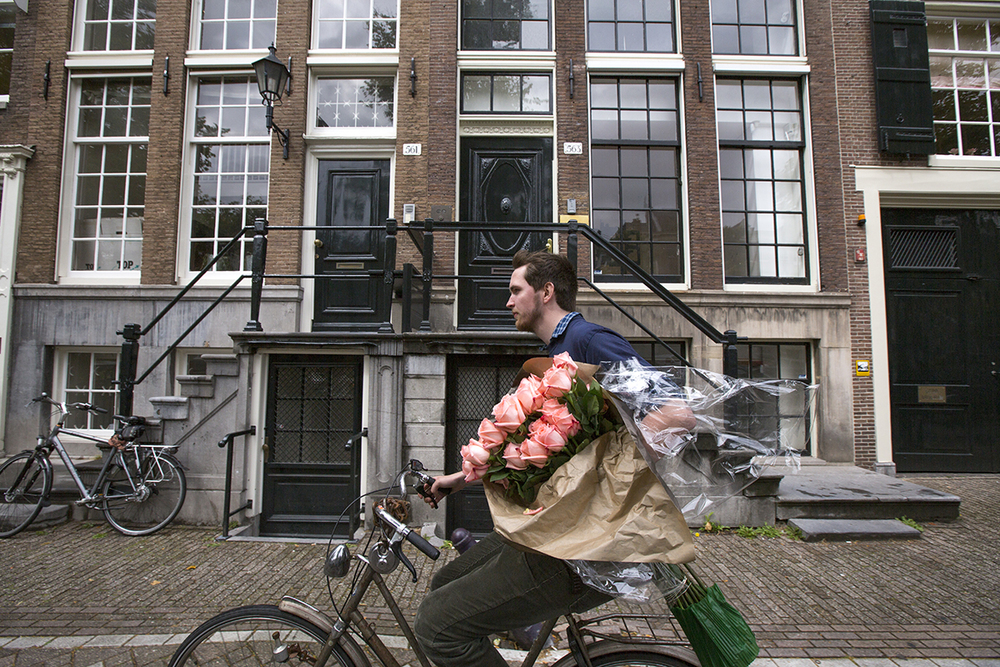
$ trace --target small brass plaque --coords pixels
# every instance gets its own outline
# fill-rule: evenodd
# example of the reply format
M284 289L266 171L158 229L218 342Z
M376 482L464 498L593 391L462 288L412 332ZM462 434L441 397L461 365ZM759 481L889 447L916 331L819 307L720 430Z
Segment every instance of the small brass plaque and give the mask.
M491 275L495 275L510 276L513 271L512 267L491 267Z
M918 402L923 403L947 403L947 394L945 386L918 386Z
M364 262L336 262L336 268L340 270L360 270L364 269Z

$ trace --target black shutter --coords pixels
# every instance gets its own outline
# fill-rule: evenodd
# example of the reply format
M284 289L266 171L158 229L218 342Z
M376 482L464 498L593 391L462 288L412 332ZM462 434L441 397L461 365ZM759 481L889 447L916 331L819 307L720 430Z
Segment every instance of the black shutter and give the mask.
M935 153L928 47L924 3L904 0L870 0L872 20L872 40L875 76L879 150L885 152L929 155Z

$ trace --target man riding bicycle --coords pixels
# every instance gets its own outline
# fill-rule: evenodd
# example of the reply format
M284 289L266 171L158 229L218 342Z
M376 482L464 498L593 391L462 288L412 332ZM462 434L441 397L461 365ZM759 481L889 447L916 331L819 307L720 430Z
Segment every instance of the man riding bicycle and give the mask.
M612 599L607 595L587 586L564 561L514 545L494 532L439 571L431 581L431 590L418 609L414 629L420 645L437 667L484 666L506 667L506 663L488 638L492 634L540 622L563 614L584 612ZM532 332L545 343L550 357L567 351L573 360L596 365L637 359L645 364L627 340L612 330L586 321L576 309L577 282L575 268L566 258L543 251L531 253L521 250L514 257L509 287L511 296L506 304L513 314L518 330ZM681 400L667 400L644 417L643 424L653 431L693 429L695 417ZM467 483L463 471L437 477L425 501L437 503L447 492L461 490Z

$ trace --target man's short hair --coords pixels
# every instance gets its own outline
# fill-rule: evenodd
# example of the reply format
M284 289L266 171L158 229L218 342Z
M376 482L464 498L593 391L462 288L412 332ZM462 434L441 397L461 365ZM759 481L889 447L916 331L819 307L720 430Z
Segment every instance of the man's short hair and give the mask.
M524 275L527 283L536 291L540 291L549 282L553 283L556 302L562 309L571 312L575 310L578 287L575 267L566 257L545 251L531 252L521 249L512 258L512 268L517 269L523 266L527 267Z

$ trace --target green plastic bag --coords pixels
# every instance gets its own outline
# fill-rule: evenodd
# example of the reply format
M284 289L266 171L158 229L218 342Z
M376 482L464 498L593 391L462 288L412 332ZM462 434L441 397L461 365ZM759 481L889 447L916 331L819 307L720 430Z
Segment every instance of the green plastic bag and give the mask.
M702 598L686 606L677 603L671 610L682 628L703 667L746 667L754 661L760 652L754 634L738 610L726 601L717 584L706 589L692 581L693 588L701 587L704 593Z

